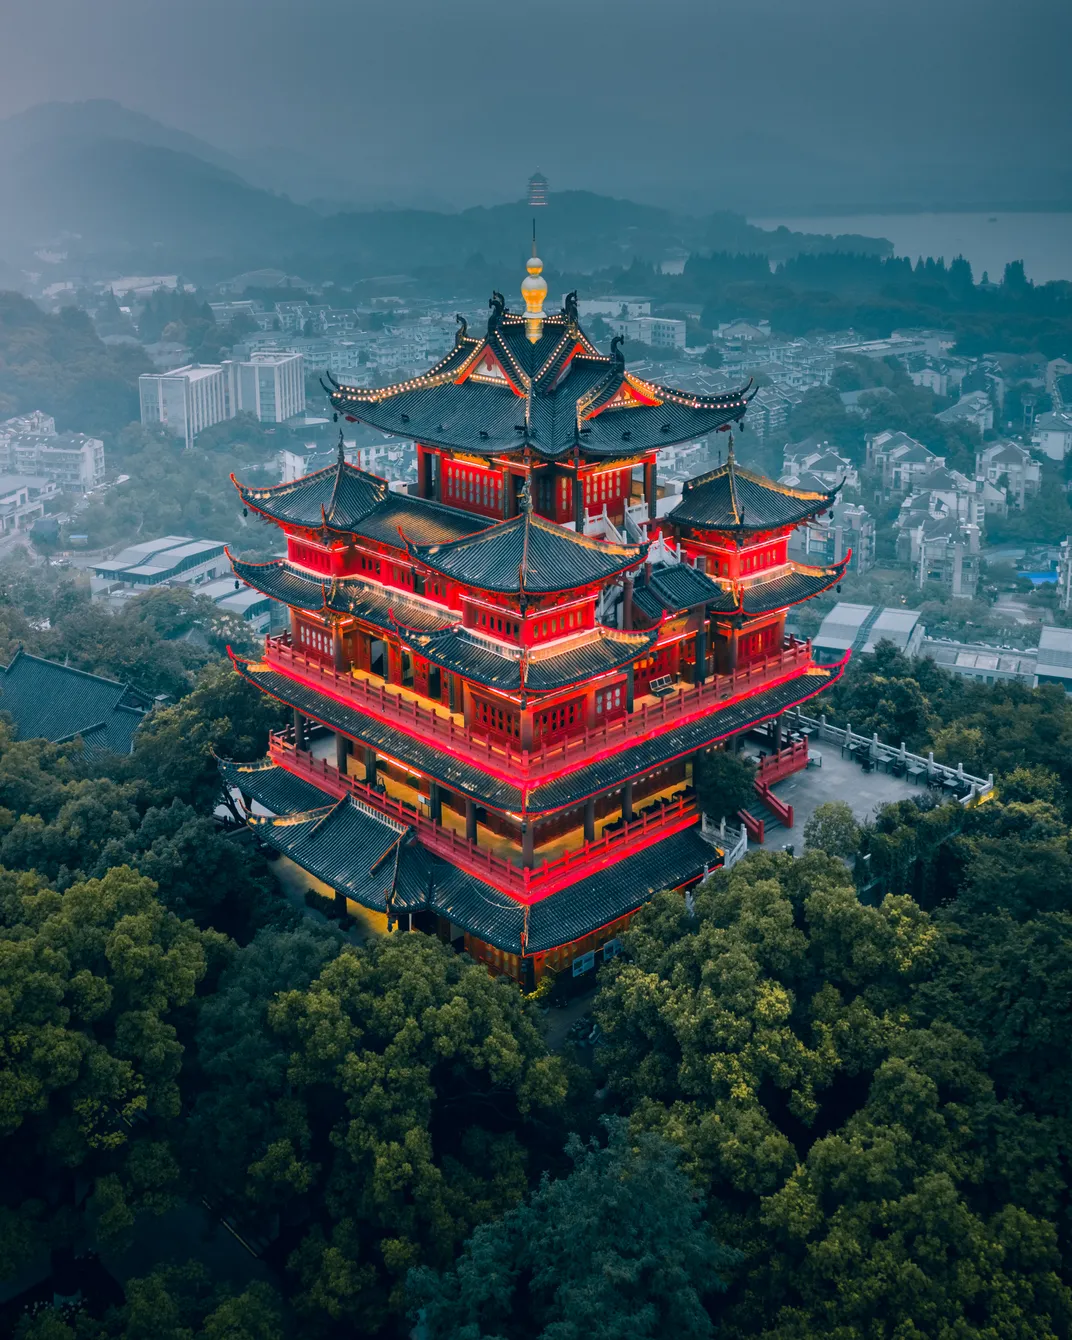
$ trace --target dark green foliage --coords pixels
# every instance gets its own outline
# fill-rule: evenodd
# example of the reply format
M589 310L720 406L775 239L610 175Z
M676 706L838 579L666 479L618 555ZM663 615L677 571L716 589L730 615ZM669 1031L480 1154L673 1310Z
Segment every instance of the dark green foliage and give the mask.
M139 415L137 380L140 373L153 370L141 347L127 344L108 347L99 339L87 315L77 308L65 308L56 316L45 315L33 302L16 293L0 291L0 418L41 409L55 417L59 431L115 432Z
M993 1039L984 1012L1001 1002L1019 1014L1036 992L1019 971L1022 950L997 983L952 1005L950 995L975 970L972 954L959 951L957 925L933 920L908 898L890 892L877 907L860 905L845 867L819 853L801 859L757 855L701 888L692 917L679 899L665 895L639 917L598 1001L606 1078L637 1130L654 1130L683 1146L686 1170L711 1201L714 1232L748 1253L744 1276L734 1285L719 1333L728 1337L900 1336L1063 1336L1072 1320L1072 1297L1063 1283L1064 1120L1023 1109L988 1072L988 1060L1003 1065L1009 1034ZM1019 1093L1042 1068L1054 1020L1039 1024L1040 1042ZM995 931L992 952L1009 942Z
M411 1274L408 1290L426 1340L480 1340L484 1337L628 1336L643 1340L672 1336L695 1340L715 1334L705 1302L725 1288L720 1272L737 1265L739 1254L719 1246L702 1220L702 1203L677 1165L677 1150L652 1134L642 1134L634 1146L622 1121L610 1121L608 1147L586 1146L574 1136L568 1147L575 1171L555 1181L545 1179L537 1192L496 1222L478 1228L455 1266L442 1277L425 1268Z
M348 946L307 986L284 990L266 1005L270 1044L228 1066L213 1066L213 1093L197 1105L195 1120L202 1139L233 1151L238 1161L227 1180L242 1184L242 1205L260 1218L278 1212L289 1225L287 1264L297 1306L315 1323L326 1316L365 1335L393 1325L404 1309L403 1286L409 1268L425 1263L443 1269L475 1226L519 1200L525 1191L530 1146L566 1097L562 1063L548 1055L530 1007L512 986L427 936L395 935L358 950ZM249 1135L234 1130L241 1101L256 1086L262 1111ZM241 1004L252 988L224 979ZM214 1010L205 1026L218 1035L222 1021ZM260 1007L249 1000L254 1020Z
M724 817L731 820L739 810L748 806L754 798L755 765L743 757L720 748L698 755L694 761L694 786L702 812L717 823Z
M79 1311L69 1320L47 1308L16 1332L17 1340L284 1340L290 1331L285 1322L283 1305L276 1291L266 1283L254 1282L241 1292L214 1282L204 1267L192 1261L184 1266L164 1265L147 1276L126 1281L126 1302L99 1320Z
M0 1196L0 1247L6 1276L47 1243L76 1243L83 1220L105 1241L129 1232L137 1208L165 1209L178 1188L178 1167L166 1137L180 1104L178 1079L182 1056L176 1028L179 1010L189 1002L206 970L211 945L193 925L174 916L157 900L152 883L127 867L117 867L99 881L77 882L60 895L35 875L0 871L0 944L5 988L0 999L0 1128L5 1176Z

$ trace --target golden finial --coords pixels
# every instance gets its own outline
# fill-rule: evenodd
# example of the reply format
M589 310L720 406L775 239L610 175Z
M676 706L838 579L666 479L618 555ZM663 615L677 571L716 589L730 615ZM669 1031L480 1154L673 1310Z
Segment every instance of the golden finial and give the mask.
M526 335L530 342L535 343L541 338L545 316L543 303L548 291L548 284L542 275L543 263L536 252L536 227L533 219L532 255L527 264L527 276L521 284L521 291L526 307L525 319Z

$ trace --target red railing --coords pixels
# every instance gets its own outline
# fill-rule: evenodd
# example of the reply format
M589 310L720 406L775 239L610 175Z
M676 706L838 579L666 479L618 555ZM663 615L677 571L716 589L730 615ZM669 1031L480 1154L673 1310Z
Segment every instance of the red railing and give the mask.
M650 808L616 829L531 869L517 866L425 816L418 809L341 772L327 761L300 750L281 732L270 738L269 753L275 762L339 798L350 794L377 812L415 829L422 844L429 850L524 902L534 902L577 880L696 823L700 814L694 797L682 795L667 804Z
M794 824L794 813L792 805L782 801L771 790L768 784L757 779L754 784L754 790L760 800L782 823L785 827L791 829Z
M768 786L808 766L808 739L803 739L776 752L763 756L759 761L756 774L757 783L764 783Z
M750 839L762 845L765 841L765 821L752 815L747 811L741 808L738 812L738 818L747 831Z
M285 637L269 637L266 642L266 662L290 677L342 699L384 721L401 726L422 739L432 740L459 758L479 763L486 771L505 780L534 779L568 765L579 767L592 755L685 722L718 705L790 676L811 664L811 643L792 640L782 650L731 674L714 676L702 685L686 687L657 701L563 741L524 751L480 733L399 694L389 692L385 686L337 670L295 650Z

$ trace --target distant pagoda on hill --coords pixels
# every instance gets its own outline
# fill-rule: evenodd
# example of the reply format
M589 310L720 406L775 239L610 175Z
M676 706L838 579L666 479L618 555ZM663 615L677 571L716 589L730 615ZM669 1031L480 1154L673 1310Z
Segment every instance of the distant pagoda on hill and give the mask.
M730 437L726 463L689 483L674 509L659 513L656 460L660 448L729 429L747 413L748 389L712 398L670 388L629 374L617 339L603 356L579 326L575 293L548 314L542 264L534 253L522 289L526 310L516 314L494 293L486 332L471 337L462 320L452 350L426 373L394 386L370 389L331 382L329 397L338 415L416 441L417 492L405 493L344 461L341 436L337 464L284 485L238 488L243 505L284 531L288 556L264 565L231 560L237 576L290 608L290 633L269 639L259 660L234 659L237 672L293 710L293 726L272 739L269 757L257 764L221 763L225 781L271 814L250 817L258 834L346 900L382 914L385 926L436 932L524 985L614 951L617 936L656 890L688 888L722 859L702 836L691 773L695 758L824 691L844 668L816 665L809 644L785 638L785 611L839 582L847 562L815 568L788 560L789 534L830 507L835 495L785 488L737 465Z

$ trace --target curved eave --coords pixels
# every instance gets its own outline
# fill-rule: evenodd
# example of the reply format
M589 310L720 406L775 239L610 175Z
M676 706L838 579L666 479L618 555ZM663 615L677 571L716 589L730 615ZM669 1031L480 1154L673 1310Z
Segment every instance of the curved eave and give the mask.
M250 563L237 558L225 547L226 555L236 576L261 594L292 607L309 612L324 612L327 608L327 592L330 582L296 572L285 560L275 560L265 563Z
M741 611L746 616L756 616L802 603L821 594L840 581L851 558L851 549L842 560L828 568L806 568L800 565L792 572L772 581L741 588Z

